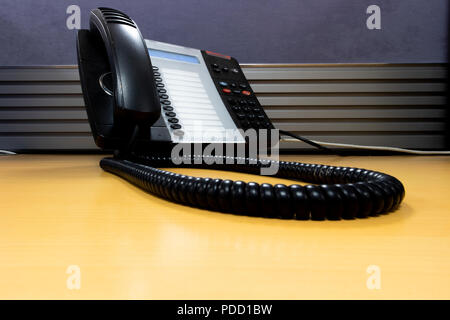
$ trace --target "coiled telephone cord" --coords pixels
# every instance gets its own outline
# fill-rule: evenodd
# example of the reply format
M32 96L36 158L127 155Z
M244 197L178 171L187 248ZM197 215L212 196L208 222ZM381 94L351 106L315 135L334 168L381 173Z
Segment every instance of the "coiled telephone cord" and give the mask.
M117 175L146 191L173 202L209 210L252 216L275 218L306 220L332 220L362 218L374 216L392 211L398 207L405 195L404 185L394 177L380 172L356 168L282 161L278 161L279 169L276 177L315 183L310 185L258 184L258 183L187 176L155 168L157 167L173 167L172 158L162 155L141 155L132 153L127 159L113 158L103 158L99 164L104 170ZM209 165L211 158L203 155L190 158L192 165L185 164L176 167L192 167L259 174L261 167L271 165L270 160L257 160L255 164L252 159L233 157L233 164L216 164L226 162L224 157L215 157L215 164Z

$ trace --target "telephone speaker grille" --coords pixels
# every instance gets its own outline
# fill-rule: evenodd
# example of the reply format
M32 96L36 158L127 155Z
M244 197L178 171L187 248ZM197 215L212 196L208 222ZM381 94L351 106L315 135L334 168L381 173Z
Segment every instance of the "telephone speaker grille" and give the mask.
M113 23L129 25L130 26L136 28L136 25L132 19L127 15L119 11L113 9L107 8L99 8L99 9L102 13L107 23Z

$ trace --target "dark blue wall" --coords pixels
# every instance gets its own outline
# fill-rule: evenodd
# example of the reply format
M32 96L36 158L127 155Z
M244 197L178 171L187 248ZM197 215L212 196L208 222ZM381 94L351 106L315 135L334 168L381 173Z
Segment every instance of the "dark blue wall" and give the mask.
M447 0L252 0L153 0L149 1L121 0L100 1L96 0L1 0L0 5L0 65L72 64L76 64L75 51L75 30L68 30L66 26L66 8L73 3L82 8L82 27L87 27L89 9L98 6L109 6L125 11L135 20L146 38L226 53L234 56L241 62L288 63L381 62L401 63L446 62L446 30ZM366 26L366 8L373 4L380 5L382 30L368 30Z

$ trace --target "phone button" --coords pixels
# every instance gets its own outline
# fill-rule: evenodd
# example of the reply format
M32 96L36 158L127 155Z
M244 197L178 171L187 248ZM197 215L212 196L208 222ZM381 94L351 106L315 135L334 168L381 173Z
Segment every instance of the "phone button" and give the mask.
M261 127L261 123L258 121L252 121L251 123L254 128L260 128Z
M167 120L171 123L174 123L175 124L179 122L180 121L176 118L171 118Z
M175 130L180 129L181 129L181 125L177 124L174 124L170 125L171 128Z
M163 109L166 111L173 111L173 107L169 106L163 106Z
M225 88L221 90L224 91L222 92L229 94L231 93L231 90L227 88Z
M163 100L165 101L161 101L162 104L167 105L171 105L171 102L167 100Z
M167 99L170 97L166 94L160 94L160 98L163 99Z
M180 137L184 135L184 131L180 129L177 129L173 131L173 134L177 136L181 136Z
M174 112L166 112L166 114L165 112L166 116L171 117L175 117L176 115L176 113Z
M227 87L228 85L228 83L223 81L219 82L219 85L223 87Z
M250 127L250 122L248 120L244 120L242 121L241 122L241 126L245 129Z
M152 66L152 68L154 71L158 71L160 69L158 67L154 66Z

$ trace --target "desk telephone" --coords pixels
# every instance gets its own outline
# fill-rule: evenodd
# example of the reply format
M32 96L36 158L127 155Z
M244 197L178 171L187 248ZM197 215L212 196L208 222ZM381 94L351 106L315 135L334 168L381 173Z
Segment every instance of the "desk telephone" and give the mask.
M100 166L105 170L121 177L149 192L174 202L210 210L254 216L297 219L330 220L361 218L391 211L402 202L405 192L402 183L391 175L363 169L281 161L277 162L279 169L275 176L314 183L306 186L295 184L288 186L281 184L274 185L249 182L193 177L177 174L157 168L174 166L169 152L173 145L179 143L200 143L249 144L245 137L239 135L230 140L217 141L217 134L230 129L243 129L270 130L275 128L258 101L236 60L232 57L208 51L189 48L144 39L134 21L125 13L109 8L98 8L91 11L89 30L79 30L77 38L77 52L81 83L90 125L96 143L101 149L114 151L114 156L101 159ZM195 164L182 164L183 167L198 167L258 174L260 168L271 164L270 160L259 160L235 157L232 164L220 164L228 161L217 161L211 165L203 155L188 156ZM201 139L191 134L199 126L202 131ZM218 160L231 160L217 154Z

